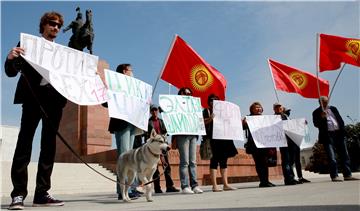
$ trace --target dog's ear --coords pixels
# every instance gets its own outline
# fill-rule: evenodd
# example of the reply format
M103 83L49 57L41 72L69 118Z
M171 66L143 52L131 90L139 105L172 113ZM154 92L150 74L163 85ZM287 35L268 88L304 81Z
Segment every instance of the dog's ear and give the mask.
M155 130L156 129L152 129L150 136L152 138L154 138L157 134Z

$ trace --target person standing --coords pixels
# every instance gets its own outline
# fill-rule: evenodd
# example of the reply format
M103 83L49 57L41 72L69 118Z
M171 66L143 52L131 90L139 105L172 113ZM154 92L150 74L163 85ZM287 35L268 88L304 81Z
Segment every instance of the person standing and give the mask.
M210 161L210 173L212 185L212 192L219 192L223 190L228 191L237 189L232 187L228 184L227 169L227 162L228 158L233 157L238 153L236 148L232 140L219 140L213 139L212 135L213 131L213 121L214 117L213 108L213 100L220 100L216 95L212 94L208 96L208 104L209 108L204 109L203 112L204 121L206 130L206 135L202 138L209 138L210 142L211 150L213 155ZM220 166L220 171L222 179L223 185L223 189L218 188L216 179L217 171L217 166Z
M312 182L307 179L303 178L302 169L300 158L300 147L296 144L293 142L288 142L289 154L289 163L292 170L295 164L296 174L297 172L298 182L300 184L305 183L309 183ZM284 106L284 112L289 118L290 114L290 110L292 109L286 109ZM307 126L307 121L305 120L306 128Z
M150 134L153 129L155 130L157 134L165 135L167 132L165 125L163 121L163 120L158 117L159 109L156 105L152 105L150 109L151 117L149 118L147 136L147 140L150 136ZM179 192L179 189L178 189L174 187L174 183L171 177L171 169L167 154L160 156L162 162L165 167L164 172L166 184L166 192ZM154 187L155 193L163 193L161 189L160 182L160 173L158 169L159 168L157 168L153 175L154 183Z
M180 155L180 159L179 172L182 193L187 194L200 194L204 192L198 187L197 176L196 150L197 147L196 142L199 136L195 135L173 135L172 138L176 140L176 144ZM183 95L192 96L192 92L190 88L184 87L179 90L178 95ZM190 184L188 183L190 179Z
M110 120L108 129L110 133L115 135L117 153L118 157L123 153L133 148L134 144L136 127L127 121L111 117ZM116 67L116 72L127 75L128 76L133 77L133 73L132 69L131 64L121 64ZM129 190L129 197L132 199L136 199L141 196L134 186L131 186ZM116 190L118 195L118 199L122 201L121 189L120 191L120 186L117 182L116 186ZM133 185L139 183L136 177ZM105 102L103 105L105 107L109 106Z
M290 152L289 145L293 143L293 141L285 134L285 136L287 141L288 147L280 147L281 160L282 170L284 178L284 181L285 185L295 185L298 183L294 178L294 174L292 166L290 164L290 155L289 150ZM289 118L288 117L284 112L284 107L279 103L275 103L273 106L274 114L276 115L280 115L282 120L286 120Z
M322 95L319 99L320 106L312 112L313 122L314 126L318 128L319 132L318 137L319 143L323 144L329 160L330 172L330 177L333 182L339 182L344 181L338 177L338 170L336 158L336 152L341 160L342 168L342 172L345 180L359 180L356 178L352 177L352 173L350 167L350 159L348 154L347 147L345 141L345 127L344 122L338 110L335 106L328 106L328 97Z
M252 154L255 163L256 171L260 181L259 187L272 187L276 185L272 183L269 180L269 173L268 166L266 162L268 150L267 148L257 148L255 144L251 133L247 123L246 118L244 118L242 124L243 122L243 129L246 130L247 137L246 150L247 153ZM250 112L250 116L262 115L263 111L263 108L260 102L253 102L249 108Z
M51 176L54 163L56 148L56 136L62 115L63 108L68 101L60 94L28 63L19 55L25 53L25 50L18 45L12 49L7 56L5 63L5 72L8 77L15 77L20 71L21 74L17 84L14 101L14 104L22 104L22 113L20 129L13 159L11 170L11 177L13 185L13 189L11 193L12 201L8 210L20 210L24 209L24 201L28 193L27 187L28 179L28 174L27 167L30 161L34 134L41 119L42 123L41 142L40 141L41 148L39 157L35 191L33 202L33 206L63 206L64 202L53 198L48 192L51 187ZM40 20L40 33L43 38L49 41L53 42L57 36L60 29L63 25L63 17L60 13L52 11L44 14Z

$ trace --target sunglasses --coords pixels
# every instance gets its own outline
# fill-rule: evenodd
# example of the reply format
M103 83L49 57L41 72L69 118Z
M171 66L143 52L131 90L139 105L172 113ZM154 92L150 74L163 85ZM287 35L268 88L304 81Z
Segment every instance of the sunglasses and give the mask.
M53 21L49 20L51 21L48 21L48 25L52 26L53 27L57 26L57 27L59 30L62 26L63 25L57 22Z

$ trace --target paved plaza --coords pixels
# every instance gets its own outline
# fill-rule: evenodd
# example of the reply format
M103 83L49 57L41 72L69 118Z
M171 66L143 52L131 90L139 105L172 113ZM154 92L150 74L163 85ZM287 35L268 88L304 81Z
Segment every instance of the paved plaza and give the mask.
M340 210L345 211L360 210L360 181L331 182L328 175L319 175L313 178L309 178L312 182L293 186L284 186L282 180L272 181L278 186L270 188L258 188L258 182L232 184L238 189L233 191L219 192L211 192L211 186L202 186L204 194L186 195L179 193L171 193L155 194L153 198L154 202L146 202L145 196L128 203L118 201L116 196L113 192L97 194L91 193L54 195L65 202L64 207L40 208L31 207L32 203L32 196L28 197L25 202L25 210L55 211L60 210L80 210L90 211L121 210L127 211L136 210L208 210L212 211L223 210L305 210L327 210L325 211ZM8 196L2 197L1 202L2 202L1 209L7 209L10 199ZM360 173L353 173L355 177L360 178Z

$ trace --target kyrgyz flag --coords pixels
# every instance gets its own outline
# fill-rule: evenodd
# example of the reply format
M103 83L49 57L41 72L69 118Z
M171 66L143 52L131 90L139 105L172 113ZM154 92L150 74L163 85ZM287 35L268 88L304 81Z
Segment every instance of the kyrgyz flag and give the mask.
M335 70L341 67L341 62L354 65L360 67L360 39L351 38L347 38L324 34L320 34L319 67L319 71L322 72L328 70Z
M223 75L217 70L209 64L186 43L183 39L176 35L171 49L164 67L163 72L161 78L166 81L178 88L187 87L191 89L193 93L193 96L201 98L201 103L204 108L208 107L207 103L207 99L210 94L214 94L218 96L221 100L225 100L226 81Z
M277 90L281 90L287 92L293 93L297 93L306 98L319 98L318 94L317 83L317 77L310 73L290 67L286 65L277 62L273 60L269 59L269 65L272 72L273 79ZM320 92L321 96L328 96L329 92L329 81L319 78Z

